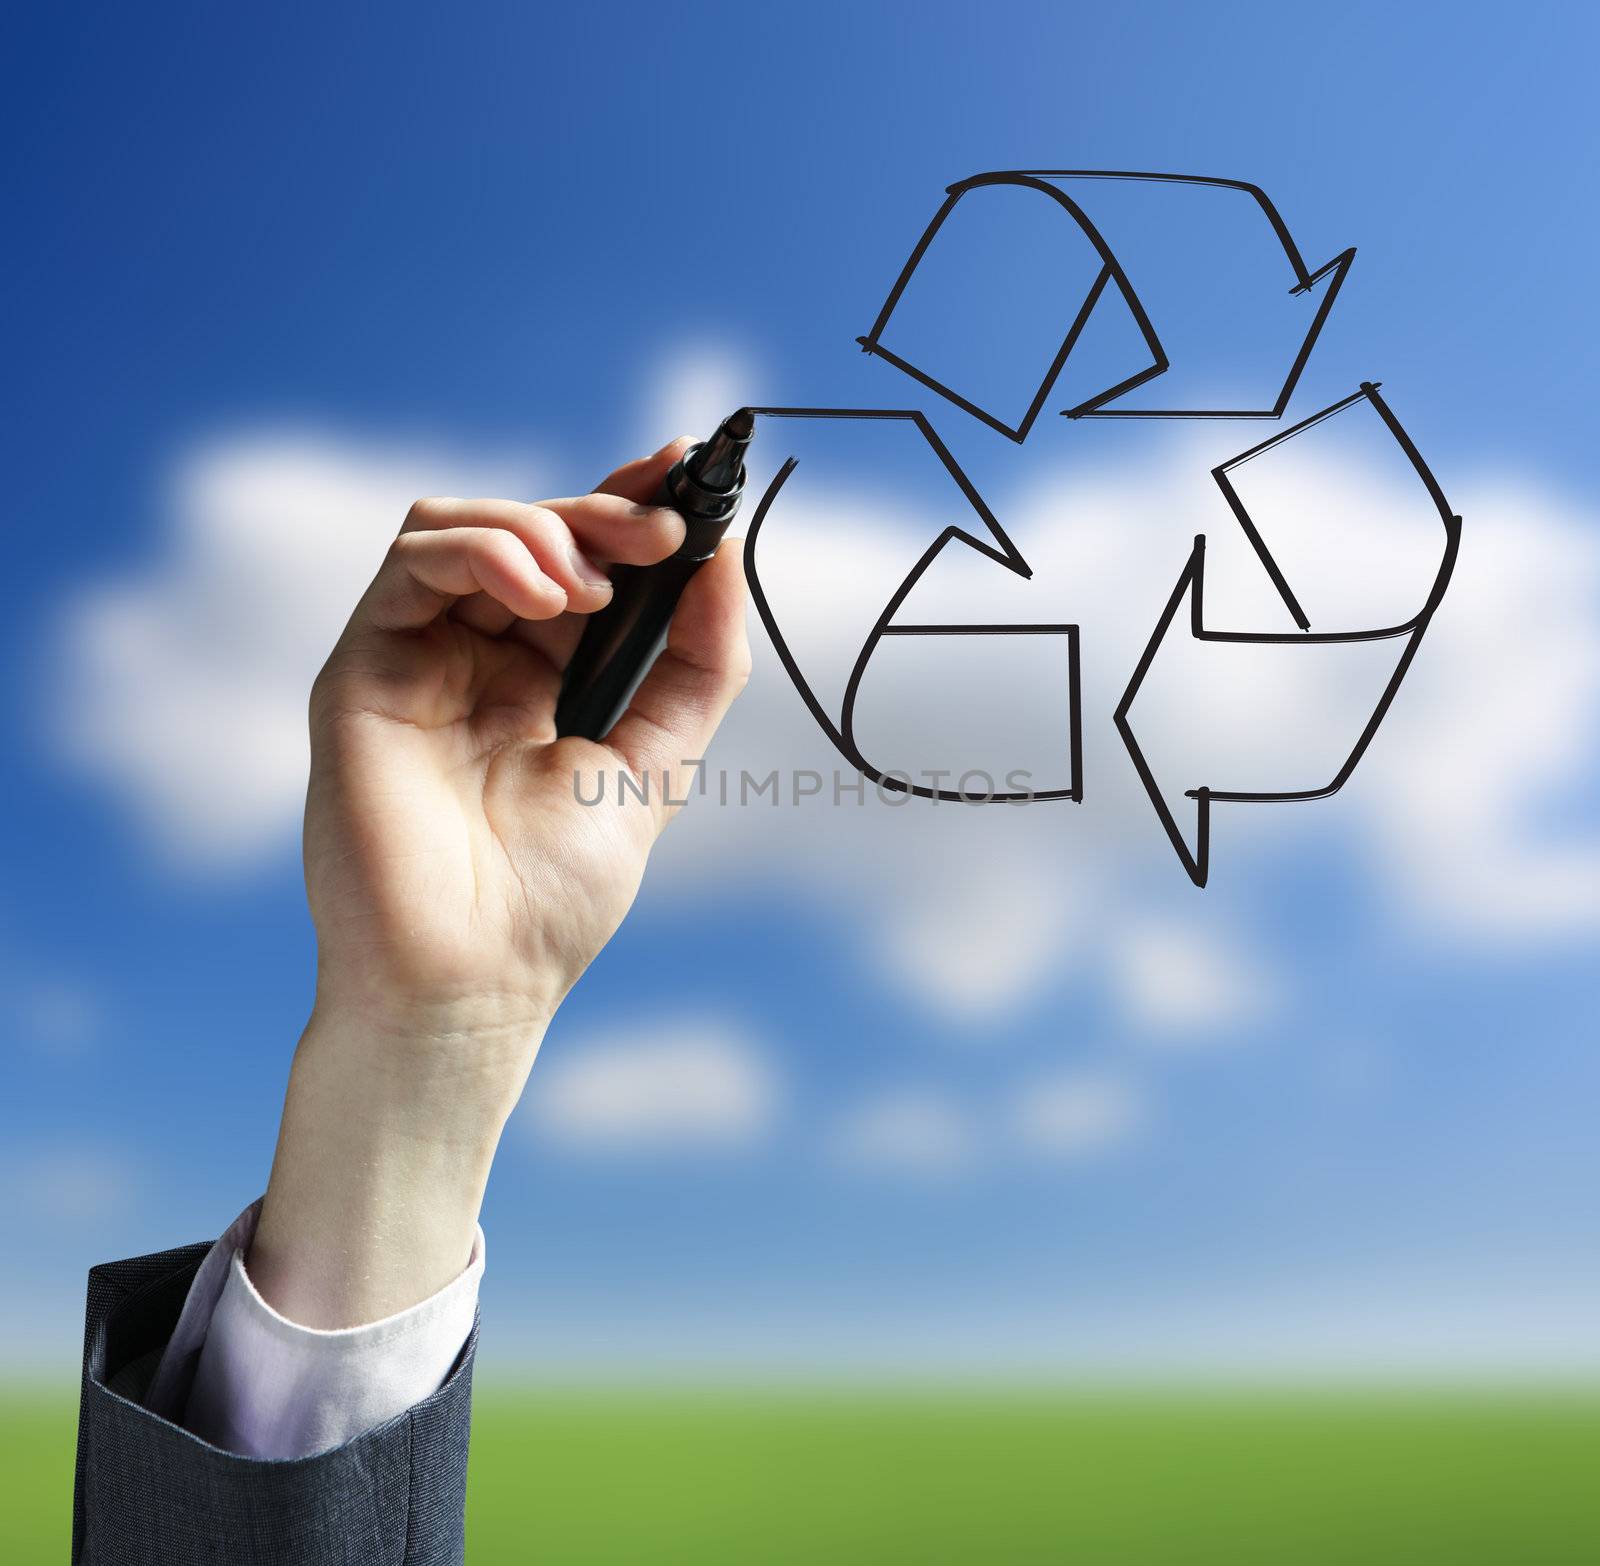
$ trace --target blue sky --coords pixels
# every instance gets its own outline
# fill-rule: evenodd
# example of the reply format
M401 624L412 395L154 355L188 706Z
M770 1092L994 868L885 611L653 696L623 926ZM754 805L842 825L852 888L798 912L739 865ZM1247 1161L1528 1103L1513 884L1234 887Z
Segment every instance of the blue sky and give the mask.
M6 894L0 919L7 1059L5 1286L51 1366L70 1367L82 1270L95 1259L215 1233L263 1184L286 1063L309 1001L312 943L299 892L291 787L203 742L282 755L248 697L178 686L171 758L136 742L157 726L106 617L117 598L173 611L174 647L261 675L273 716L328 615L328 578L358 580L391 498L491 475L566 494L716 400L905 405L914 388L853 346L947 183L988 167L1152 167L1252 179L1268 189L1313 263L1352 243L1360 253L1292 411L1306 414L1376 375L1456 504L1485 543L1412 713L1358 800L1226 828L1237 866L1202 895L1147 844L1143 800L1077 827L960 824L932 856L895 858L896 833L816 811L692 824L665 852L644 904L562 1015L532 1095L590 1051L626 1072L630 1042L683 1038L687 1068L738 1077L728 1133L663 1149L528 1116L513 1128L490 1194L488 1306L503 1362L1089 1360L1326 1355L1592 1359L1595 1209L1594 897L1549 869L1594 870L1594 380L1592 20L1577 8L889 7L502 8L274 11L34 9L14 25L5 114L16 247L7 483L20 564L4 624ZM1187 462L1193 432L1041 427L1023 458L931 397L920 401L996 504L1059 471L1072 483ZM823 758L768 656L729 755ZM1040 950L983 952L952 931L1038 897ZM1022 1135L1064 1080L1091 1132ZM867 836L891 918L862 922L853 854ZM1210 432L1212 461L1262 438L1258 424ZM1234 976L1219 994L1175 979L1194 965ZM251 786L208 827L194 799ZM1448 865L1477 859L1494 881L1454 883ZM1019 499L1018 541L1047 540ZM300 482L327 514L293 517Z

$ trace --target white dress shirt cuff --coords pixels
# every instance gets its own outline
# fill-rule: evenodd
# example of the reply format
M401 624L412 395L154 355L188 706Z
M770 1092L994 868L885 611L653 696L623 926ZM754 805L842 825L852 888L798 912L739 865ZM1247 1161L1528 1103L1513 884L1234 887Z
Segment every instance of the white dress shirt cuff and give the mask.
M186 1358L198 1343L198 1358L182 1424L214 1445L249 1457L285 1459L307 1456L337 1446L397 1416L438 1389L451 1372L472 1328L485 1260L485 1240L480 1226L465 1271L430 1298L383 1320L351 1328L324 1330L299 1326L273 1309L253 1286L243 1265L260 1207L257 1202L238 1219L202 1262L163 1362ZM159 1370L148 1401L155 1407L162 1377Z

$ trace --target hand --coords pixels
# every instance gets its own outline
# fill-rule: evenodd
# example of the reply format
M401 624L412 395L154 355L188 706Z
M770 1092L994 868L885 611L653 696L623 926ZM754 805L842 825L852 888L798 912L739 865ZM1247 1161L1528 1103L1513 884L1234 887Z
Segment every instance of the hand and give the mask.
M311 701L312 759L304 838L308 892L318 936L317 1004L295 1060L271 1183L248 1265L254 1283L278 1310L306 1326L336 1326L377 1319L431 1294L465 1265L489 1164L554 1009L622 920L636 893L648 853L721 720L749 673L738 547L729 543L691 579L672 621L667 647L604 742L554 737L553 715L562 672L589 615L610 600L606 563L654 564L682 544L683 519L650 503L686 441L616 470L592 495L527 505L509 501L419 500L315 684ZM651 782L646 803L612 784L596 806L594 776L624 770Z

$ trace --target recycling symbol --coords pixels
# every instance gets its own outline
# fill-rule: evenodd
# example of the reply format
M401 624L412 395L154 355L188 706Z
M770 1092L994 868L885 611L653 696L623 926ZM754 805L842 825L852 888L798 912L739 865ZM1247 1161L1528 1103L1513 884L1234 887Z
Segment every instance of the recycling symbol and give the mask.
M982 173L950 186L859 344L863 350L1019 446L1048 411L1073 419L1283 419L1356 254L1352 247L1311 269L1266 193L1245 181L1125 171L1061 170ZM1208 884L1213 806L1324 799L1348 782L1388 713L1452 578L1462 523L1374 380L1210 468L1282 626L1259 629L1207 613L1207 535L1160 574L1176 582L1125 681L1111 719L1164 833L1195 886ZM816 724L846 763L883 790L973 805L1084 799L1080 626L1068 622L926 620L908 602L947 550L966 551L1026 583L1034 572L924 412L913 408L756 407L758 419L819 421L903 446L932 504L954 517L902 572L896 564L880 612L853 637L842 690L827 696L762 575L762 536L793 496L798 456L786 459L758 501L747 532L744 559L753 602L783 666ZM1419 600L1384 623L1349 625L1312 602L1318 582L1299 580L1274 543L1280 519L1249 498L1239 474L1281 461L1290 442L1360 408L1368 412L1437 527ZM1375 698L1334 742L1331 776L1271 782L1232 771L1227 757L1208 757L1193 777L1159 776L1140 700L1159 668L1186 646L1226 660L1251 648L1338 647L1380 659ZM860 717L875 671L906 638L960 638L964 647L1029 645L1055 661L1066 701L1048 716L1060 740L1059 769L1025 788L922 785L873 754ZM1219 365L1217 321L1252 323L1260 351ZM1283 283L1264 307L1240 297L1266 274Z

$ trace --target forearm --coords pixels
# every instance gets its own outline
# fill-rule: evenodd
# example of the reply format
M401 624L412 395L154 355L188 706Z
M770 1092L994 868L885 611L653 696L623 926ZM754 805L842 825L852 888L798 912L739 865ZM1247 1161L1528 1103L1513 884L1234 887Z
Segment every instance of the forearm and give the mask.
M318 1012L308 1026L295 1055L269 1187L246 1267L264 1300L286 1317L307 1327L338 1328L380 1320L425 1299L450 1282L468 1263L488 1174L503 1127L522 1085L543 1028L518 1028L515 1038L457 1015L448 1024L328 1016Z

